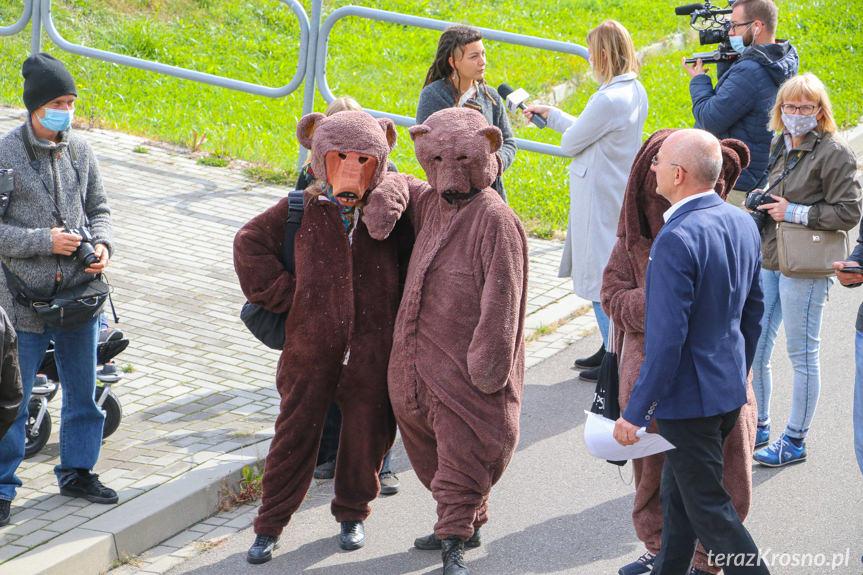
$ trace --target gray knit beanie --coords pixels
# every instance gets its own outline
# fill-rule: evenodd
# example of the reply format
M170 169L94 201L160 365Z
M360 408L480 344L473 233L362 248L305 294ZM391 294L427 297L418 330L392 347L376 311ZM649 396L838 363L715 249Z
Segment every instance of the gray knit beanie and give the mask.
M71 94L77 96L76 88L74 79L63 63L47 53L38 53L27 58L24 62L22 68L22 74L24 81L23 99L28 112L33 112L48 102L58 97Z

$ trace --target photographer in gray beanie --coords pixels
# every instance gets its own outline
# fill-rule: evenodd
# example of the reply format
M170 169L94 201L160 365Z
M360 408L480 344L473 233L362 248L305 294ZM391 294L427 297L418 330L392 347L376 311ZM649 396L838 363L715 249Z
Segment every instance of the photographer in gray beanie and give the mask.
M107 267L111 253L112 230L109 210L95 155L87 142L71 130L77 91L73 77L62 63L48 54L40 53L28 57L21 68L24 79L23 99L28 113L26 122L0 138L0 168L14 170L14 183L5 202L0 201L0 304L7 312L18 337L19 362L24 396L16 421L0 442L0 526L9 522L11 504L22 481L14 474L25 453L27 409L34 379L49 344L52 340L63 393L59 464L54 468L62 496L86 498L90 502L112 504L119 500L115 491L104 486L92 471L100 453L104 415L95 402L96 353L99 330L98 314L79 326L51 327L38 316L31 300L50 300L57 294L89 283Z

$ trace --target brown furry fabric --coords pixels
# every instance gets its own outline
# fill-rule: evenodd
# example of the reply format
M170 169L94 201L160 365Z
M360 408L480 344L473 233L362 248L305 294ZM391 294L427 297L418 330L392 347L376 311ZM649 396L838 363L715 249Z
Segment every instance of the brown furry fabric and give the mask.
M497 173L499 133L477 112L463 108L449 108L431 115L424 124L411 129L418 158L433 185L406 175L409 195L383 185L376 189L366 211L372 237L387 233L403 210L415 228L416 239L395 330L389 373L390 395L408 455L421 482L430 489L439 507L435 533L440 537L456 536L465 539L488 520L487 500L490 490L507 466L517 444L524 371L523 327L526 307L528 260L526 237L518 217L489 186ZM465 193L466 197L444 198L449 190Z
M395 422L388 398L386 374L399 298L397 239L373 240L360 216L349 239L336 204L307 189L302 224L295 237L295 275L286 271L279 261L288 211L287 197L246 224L234 239L234 264L243 291L249 301L275 312L287 311L286 342L277 366L276 385L282 401L263 477L263 498L254 524L256 534L278 536L302 501L311 482L327 407L333 402L341 406L342 430L336 465L335 495L330 509L338 521L363 520L370 514L369 502L377 496L379 485L377 475L383 457L394 441ZM342 149L376 155L380 169L386 169L389 144L385 129L367 114L344 112L322 120L321 114L304 117L297 131L315 125L310 142L315 173L325 176L323 157L327 151Z
M650 168L652 159L664 141L674 130L659 130L650 136L636 156L628 183L618 228L618 239L604 272L601 299L603 308L616 325L616 347L619 351L619 400L622 411L626 407L644 358L645 280L649 254L653 241L664 222L663 214L670 206L668 201L656 193L656 178ZM750 376L747 386L747 403L742 407L736 426L724 443L724 484L741 519L745 519L751 503L751 457L754 447L757 412ZM636 492L632 516L637 536L653 554L659 551L662 526L662 509L658 498L664 454L633 461ZM748 165L749 153L745 145L737 140L722 140L723 168L715 189L723 199L733 187L742 169ZM699 545L693 564L696 568L715 573L719 570L709 566L703 548ZM656 432L656 424L652 421L650 430Z
M376 119L367 113L360 111L345 111L328 117L319 113L311 113L301 119L297 127L297 136L300 144L312 151L310 160L312 171L320 180L327 182L326 174L325 157L327 153L334 150L342 152L354 152L373 155L379 160L369 187L373 189L381 182L387 169L387 157L394 147L397 140L397 134L393 121L385 118Z

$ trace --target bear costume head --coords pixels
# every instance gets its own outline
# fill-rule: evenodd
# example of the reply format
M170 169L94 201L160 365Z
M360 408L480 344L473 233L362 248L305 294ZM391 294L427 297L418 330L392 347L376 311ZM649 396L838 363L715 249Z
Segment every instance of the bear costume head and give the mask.
M656 175L651 169L651 160L658 152L664 140L678 129L660 129L653 133L644 143L635 157L627 184L616 236L626 238L627 248L631 250L640 237L653 241L664 223L663 213L671 206L668 200L656 193ZM716 193L724 200L733 188L741 171L748 166L750 158L749 151L745 144L739 140L728 138L720 141L723 160L720 176L715 186Z
M311 151L311 169L324 186L333 186L333 195L342 206L349 208L362 204L368 190L375 188L381 181L387 169L387 159L397 140L397 135L393 121L385 118L376 120L365 111L346 111L328 116L318 113L312 113L302 117L296 129L299 143Z
M499 128L490 125L482 114L474 110L460 107L442 109L428 117L424 123L410 127L409 132L415 145L415 154L424 170L429 185L439 193L456 196L467 195L473 190L487 189L502 172L502 164L497 152L502 146L502 134Z

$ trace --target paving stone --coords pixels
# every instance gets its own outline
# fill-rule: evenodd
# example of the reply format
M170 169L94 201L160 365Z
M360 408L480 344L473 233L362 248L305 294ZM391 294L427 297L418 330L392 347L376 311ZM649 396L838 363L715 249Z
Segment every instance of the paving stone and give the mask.
M193 159L133 136L92 129L84 134L98 155L115 225L115 254L111 263L115 302L131 344L117 359L119 365L133 367L113 389L123 403L124 417L119 430L106 440L96 470L106 484L120 491L121 503L230 451L271 436L280 398L273 383L279 353L261 346L237 320L243 298L232 268L232 241L238 227L285 195L282 187L248 182L238 169L215 169L198 166ZM53 470L58 461L60 397L49 405L56 432L41 453L23 463L19 475L25 480L13 508L13 519L22 523L0 530L0 563L18 552L39 538L35 533L60 533L116 507L59 497ZM550 324L562 302L573 300L570 279L556 277L563 243L529 238L530 278L528 289L529 325ZM553 335L527 346L529 364L596 329L591 313L559 327ZM246 524L254 517L255 505L193 532L212 538ZM160 244L145 240L152 229L169 229L184 251L167 255ZM20 124L21 109L0 109L0 133ZM155 573L177 557L166 556L140 569L126 572ZM132 153L133 147L145 144L149 154Z

